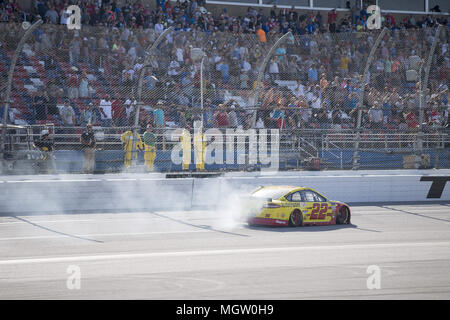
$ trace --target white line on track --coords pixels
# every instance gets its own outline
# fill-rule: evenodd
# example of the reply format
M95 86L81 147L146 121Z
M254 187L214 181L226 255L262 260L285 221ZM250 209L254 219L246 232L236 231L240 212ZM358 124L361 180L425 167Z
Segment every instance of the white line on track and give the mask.
M163 178L117 178L111 179L107 178L109 179L86 179L56 180L6 180L0 181L0 183L50 183L71 182L98 182L131 181L167 181L167 179ZM185 181L189 178L174 178L173 181L177 180L184 181Z
M190 251L161 252L118 254L103 254L95 255L73 256L48 257L38 258L13 259L9 260L0 260L0 265L14 265L38 263L50 263L73 262L112 260L146 258L180 256L222 255L233 254L244 254L261 253L274 252L278 253L283 252L301 251L310 250L325 250L348 249L366 249L389 248L396 247L400 248L405 247L423 247L450 246L450 242L416 242L414 243L377 243L373 244L343 245L315 246L291 247L254 248L242 249L201 250Z
M34 224L43 223L56 223L75 222L84 222L99 221L90 219L89 220L85 219L76 219L74 220L35 220L27 222L23 221L18 221L4 222L0 222L0 226L6 226L16 224L23 224L36 223Z
M73 237L102 237L125 236L140 236L158 234L167 234L190 233L194 233L207 232L210 230L193 230L167 231L155 232L133 233L120 233L86 234L74 234ZM66 235L54 235L50 236L36 236L14 237L10 237L0 238L0 241L23 240L32 240L47 239L64 238L71 239Z
M116 223L125 221L134 222L147 222L151 221L152 223L156 222L153 220L163 220L163 218L159 216L149 216L147 212L145 217L115 217L111 218L89 219L77 219L65 220L61 219L55 220L32 220L26 219L29 221L4 221L0 222L0 226L7 226L19 224L29 224L52 223L62 223L85 222L92 222L97 223L101 222L108 223ZM211 220L215 217L207 216L193 216L193 218L187 220L186 222L190 222L193 220ZM185 215L177 213L170 216L173 218L181 218ZM20 218L29 218L27 217L17 216ZM159 211L155 213L160 213Z
M99 182L104 180L96 179L78 179L76 180L8 180L4 182L9 183L49 183L68 182Z
M402 207L387 207L386 205L384 210L367 210L359 209L351 206L349 207L354 210L352 210L352 214L356 213L362 215L381 215L379 214L387 215L391 215L395 213L401 214L406 212L402 212L402 210L408 210L407 214L408 213L421 214L434 213L432 214L440 213L445 214L449 214L449 210L444 208L434 209L422 208L406 207L408 208Z

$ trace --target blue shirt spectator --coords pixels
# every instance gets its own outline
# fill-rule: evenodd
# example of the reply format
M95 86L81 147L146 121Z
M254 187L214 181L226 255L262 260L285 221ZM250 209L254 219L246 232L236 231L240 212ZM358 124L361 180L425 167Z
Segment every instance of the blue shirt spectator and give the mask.
M163 127L164 125L164 112L162 109L156 108L158 109L154 109L153 114L154 122L155 126L159 127Z
M317 82L318 80L318 73L317 69L314 68L314 65L310 67L308 71L308 80L310 81Z

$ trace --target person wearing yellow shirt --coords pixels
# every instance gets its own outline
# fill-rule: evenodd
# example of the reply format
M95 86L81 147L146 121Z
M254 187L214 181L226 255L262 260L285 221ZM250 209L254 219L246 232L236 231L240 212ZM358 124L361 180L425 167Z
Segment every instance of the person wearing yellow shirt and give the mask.
M342 72L342 76L345 77L347 76L348 70L348 65L350 62L350 58L347 54L343 53L341 56L340 63L340 67Z
M363 33L365 28L361 21L359 20L357 23L356 29L357 33L356 34L356 38L358 38L358 39L362 37Z
M185 129L183 129L183 131L180 137L180 140L182 148L183 153L182 160L182 170L188 170L191 160L191 137L189 131Z
M124 164L125 168L129 168L131 164L132 156L133 152L134 154L134 159L137 159L137 150L132 151L133 147L133 131L129 130L127 131L121 135L121 140L123 144L124 150L125 151ZM140 136L141 135L137 134L135 148L141 150L142 152L143 146L142 141Z
M204 133L203 134L203 129L201 125L198 125L198 126L195 131L193 140L194 146L195 159L196 165L196 169L200 171L204 171L205 169L206 146L206 137ZM200 120L199 123L201 123Z
M146 130L143 135L144 149L144 158L147 169L148 172L152 172L154 169L154 162L156 158L156 137L153 133L151 124L148 124Z

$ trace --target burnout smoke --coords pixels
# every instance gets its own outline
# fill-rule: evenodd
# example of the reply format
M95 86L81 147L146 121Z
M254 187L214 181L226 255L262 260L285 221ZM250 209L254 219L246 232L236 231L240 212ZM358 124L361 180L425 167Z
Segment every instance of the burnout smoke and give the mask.
M204 179L198 179L194 180L193 209L206 209L208 214L212 220L212 226L219 229L230 230L236 227L244 221L243 218L245 214L245 204L244 200L254 188L254 186L242 184L233 183L233 179L217 178L208 178Z
M136 233L145 232L151 227L155 228L162 232L178 230L185 225L195 226L196 222L192 219L192 215L209 219L209 227L220 230L231 230L243 223L242 217L244 210L242 198L252 190L254 186L233 183L233 179L220 178L205 178L201 179L189 178L166 179L162 174L127 174L123 173L100 176L59 175L45 176L38 176L33 179L22 177L8 178L4 186L8 185L9 201L2 204L2 214L20 216L50 214L95 213L95 217L101 219L101 214L111 212L118 213L104 222L116 231ZM93 224L86 223L73 230L69 227L65 226L64 230L54 229L67 234L94 234L99 227ZM129 220L125 229L120 225L123 219Z

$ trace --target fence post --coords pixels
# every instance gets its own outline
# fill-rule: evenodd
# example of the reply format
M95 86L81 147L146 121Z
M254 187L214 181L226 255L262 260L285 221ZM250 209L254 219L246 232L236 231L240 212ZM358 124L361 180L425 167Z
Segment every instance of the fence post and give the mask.
M5 102L3 115L3 119L1 141L1 159L2 169L3 171L4 159L5 145L7 125L8 110L10 101L11 90L14 71L18 58L26 41L27 41L29 37L36 28L44 22L42 20L38 20L32 25L28 28L22 37L18 44L11 62L8 74L6 89Z
M271 48L265 57L259 68L257 80L255 93L254 100L254 110L252 118L252 128L255 128L257 119L258 103L262 78L268 62L272 55L275 50L282 44L287 40L293 36L291 32L288 32L281 37L277 41Z
M417 142L415 152L415 161L414 165L416 169L420 168L422 165L423 143L424 131L423 133L424 111L426 102L426 98L430 68L436 46L439 39L439 36L442 29L442 25L439 25L436 31L430 51L428 57L425 68L424 81L422 81L422 69L423 63L421 66L421 71L419 74L420 79L419 98L419 128L417 136Z
M204 59L205 55L203 55L201 59L200 66L200 99L201 109L203 113L204 99L204 94L203 73ZM202 117L202 125L203 123L203 115Z
M148 66L150 64L150 60L151 54L168 34L173 30L173 27L170 27L164 31L156 40L153 44L148 47L146 51L146 56L144 60L143 65L140 71L136 90L137 98L136 114L135 114L133 134L132 147L132 167L136 167L137 159L133 156L136 151L136 145L139 126L139 117L141 105L143 104L142 99L142 89L143 81L145 74L145 70Z
M206 57L206 53L200 48L191 48L190 54L190 58L194 66L195 65L200 62L200 93L199 91L200 97L200 102L201 112L203 112L204 102L204 82L203 78L204 58ZM201 115L201 120L202 126L203 128L203 115Z
M383 37L384 37L388 30L385 26L378 36L373 46L372 47L364 69L363 80L362 78L363 84L360 93L358 107L357 105L358 111L356 130L356 134L357 134L354 146L353 163L353 170L358 170L360 166L359 159L359 147L361 136L361 129L362 111L364 95L365 88L367 75L375 53Z

